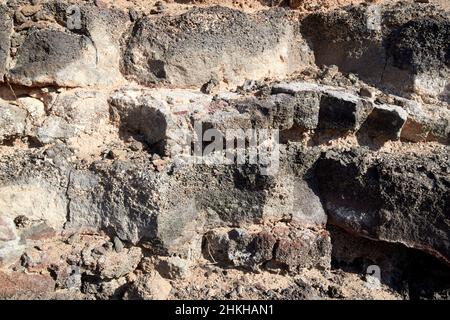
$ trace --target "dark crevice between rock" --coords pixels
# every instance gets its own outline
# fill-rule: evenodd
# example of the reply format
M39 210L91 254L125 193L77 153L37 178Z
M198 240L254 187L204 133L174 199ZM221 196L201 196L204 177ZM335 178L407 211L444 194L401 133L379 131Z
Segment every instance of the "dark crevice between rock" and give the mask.
M151 107L144 105L139 105L127 106L123 108L119 107L116 101L110 100L110 117L111 121L119 126L119 136L123 141L127 141L133 139L143 144L148 151L152 154L157 154L164 157L166 150L166 133L168 125L164 114L155 107Z
M327 228L331 235L332 247L332 269L359 274L363 279L367 273L367 268L374 265L379 267L381 272L381 283L387 286L393 290L400 293L405 297L413 300L422 299L443 299L445 300L450 298L450 269L447 265L435 258L421 251L409 248L401 244L391 243L380 241L375 241L360 237L354 236L343 229L334 225L329 224Z
M17 141L21 141L25 143L29 149L38 149L44 146L37 138L32 136L15 135L13 136L8 136L3 138L0 142L0 146L2 146L13 147Z

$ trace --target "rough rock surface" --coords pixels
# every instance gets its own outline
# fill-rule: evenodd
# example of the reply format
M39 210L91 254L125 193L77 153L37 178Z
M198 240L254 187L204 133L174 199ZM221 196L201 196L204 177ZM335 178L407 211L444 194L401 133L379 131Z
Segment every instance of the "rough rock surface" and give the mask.
M211 0L199 5L153 2L131 8L118 1L114 7L110 1L79 4L79 26L66 11L70 2L53 0L31 4L14 0L0 6L0 299L219 299L446 299L450 298L449 149L450 135L449 80L449 8L416 2L355 4L343 7L334 1L290 1L288 5L259 2L250 11L249 0L240 9L226 1L223 6L209 6ZM380 280L368 273L368 267L380 266ZM417 271L427 269L426 279ZM377 280L378 288L367 286Z
M284 11L271 11L251 15L235 10L216 6L204 9L195 9L176 17L147 18L137 21L126 47L123 70L133 79L144 85L164 80L178 86L201 86L212 79L232 85L241 84L246 78L283 77L312 62L312 56L294 23L290 23L291 18Z
M445 165L449 161L447 148L434 150L432 154L422 153L419 157L413 153L407 153L401 157L397 155L381 154L375 159L371 155L359 150L351 150L334 158L333 151L328 151L318 163L316 168L321 192L328 212L333 224L349 229L356 233L370 238L401 243L407 246L419 248L441 257L445 261L449 262L449 241L446 229L448 225L447 206L450 200L448 192L449 181L448 176L448 169ZM431 225L425 221L434 221ZM360 186L364 189L357 190Z
M0 76L3 82L3 77L7 69L7 66L10 48L10 36L12 32L12 24L13 26L12 20L7 13L5 6L0 6L0 44L1 42L0 49Z
M210 258L211 260L225 265L230 264L236 267L246 267L252 269L256 269L260 266L269 264L274 266L279 265L286 267L289 271L294 271L298 268L309 267L317 267L326 268L330 266L329 260L331 247L329 237L326 231L320 233L316 233L308 229L305 230L299 229L290 230L289 226L281 225L277 225L271 230L262 230L258 232L247 232L241 229L223 230L215 230L205 235L204 252L205 256Z
M166 300L169 296L171 289L172 289L170 283L159 275L157 272L151 273L139 276L133 283L130 288L125 294L125 299L140 300Z
M435 95L441 95L448 103L449 53L449 21L448 13L433 6L426 6L415 4L397 4L385 7L375 4L366 6L348 7L329 12L322 12L308 16L302 22L303 34L311 41L317 64L334 64L340 67L342 71L357 73L361 78L381 86L387 86L397 92L419 92Z

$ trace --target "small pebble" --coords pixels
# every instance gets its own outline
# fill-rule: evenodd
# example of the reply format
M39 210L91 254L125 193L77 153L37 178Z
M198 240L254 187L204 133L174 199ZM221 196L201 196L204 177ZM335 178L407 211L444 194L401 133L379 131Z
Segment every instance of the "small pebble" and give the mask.
M113 241L114 243L114 248L117 253L120 253L124 248L124 246L121 240L116 236Z

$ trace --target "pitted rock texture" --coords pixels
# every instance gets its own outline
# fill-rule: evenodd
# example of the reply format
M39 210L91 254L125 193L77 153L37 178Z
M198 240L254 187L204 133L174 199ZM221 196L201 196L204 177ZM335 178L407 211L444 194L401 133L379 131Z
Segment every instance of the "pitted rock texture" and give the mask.
M282 11L273 11L251 15L217 6L205 9L195 9L175 18L163 17L159 19L145 18L137 22L126 48L123 68L130 77L143 85L164 80L171 84L182 86L200 86L213 79L230 84L240 84L247 78L282 77L290 74L306 65L312 63L312 56L295 23L289 15Z
M143 8L96 1L79 3L80 25L69 22L69 1L9 1L0 7L0 299L379 299L448 299L450 287L449 165L450 111L448 102L449 17L445 7L413 2L357 4L341 7L334 1L257 2L251 11L247 0L240 9L226 1L223 6L180 4L176 2L149 3ZM379 265L383 270L379 289L371 290L366 284L374 278L365 273L370 265ZM270 151L270 157L253 157L256 151ZM257 140L269 132L276 132L272 140ZM427 281L417 272L427 268Z
M447 229L447 207L450 200L448 192L449 183L448 176L448 149L434 150L433 154L423 153L419 155L407 153L402 156L383 154L376 158L357 150L342 153L333 160L334 156L333 151L328 151L318 163L316 168L321 192L328 212L333 224L349 229L358 234L371 238L401 243L407 246L419 248L441 257L444 261L449 262L448 250L449 242ZM433 221L432 226L425 221ZM360 186L365 189L357 191Z
M343 71L356 73L364 79L381 86L386 86L397 92L418 92L440 96L448 102L449 54L449 14L432 6L424 7L420 5L399 4L384 7L376 5L349 7L330 12L313 14L305 18L302 22L303 33L307 39L311 41L317 64L334 64L340 67Z
M8 58L10 53L10 43L9 38L12 32L12 28L13 24L12 21L8 15L5 7L0 5L0 44L1 42L0 49L0 76L2 79L7 69Z
M226 265L229 264L236 267L240 267L255 268L269 264L274 266L280 265L295 273L295 269L307 267L329 268L330 264L329 260L331 248L329 234L325 231L317 233L307 229L303 230L301 228L297 229L282 225L277 225L271 230L262 230L258 232L247 232L241 229L223 230L215 230L205 235L205 239L204 248L205 256L214 262Z

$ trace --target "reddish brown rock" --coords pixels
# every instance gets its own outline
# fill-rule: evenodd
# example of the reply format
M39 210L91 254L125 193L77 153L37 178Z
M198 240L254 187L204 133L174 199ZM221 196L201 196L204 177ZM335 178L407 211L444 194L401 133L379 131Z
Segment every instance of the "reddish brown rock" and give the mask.
M318 231L314 231L284 224L280 224L271 229L268 228L258 232L254 232L243 229L219 230L215 230L208 233L205 237L204 253L205 257L221 264L256 269L263 266L268 262L273 262L272 265L276 265L290 271L294 271L298 268L309 267L329 268L330 264L331 250L331 242L328 232L324 230Z
M52 238L52 237L56 236L56 231L45 223L41 223L41 224L36 225L24 231L21 235L22 239L33 240L40 240Z
M284 237L279 240L274 250L274 259L276 262L286 266L291 272L297 268L308 267L328 268L330 266L331 248L331 242L329 234L326 230L315 232L308 229L304 230L295 230L295 229L290 232L288 237Z
M34 274L28 274L17 272L11 273L1 272L0 270L0 299L44 299L51 293L54 291L55 285L54 280L50 276Z
M426 141L429 131L421 123L416 121L415 119L409 118L408 118L401 132L401 138L409 141L416 142L421 142Z

